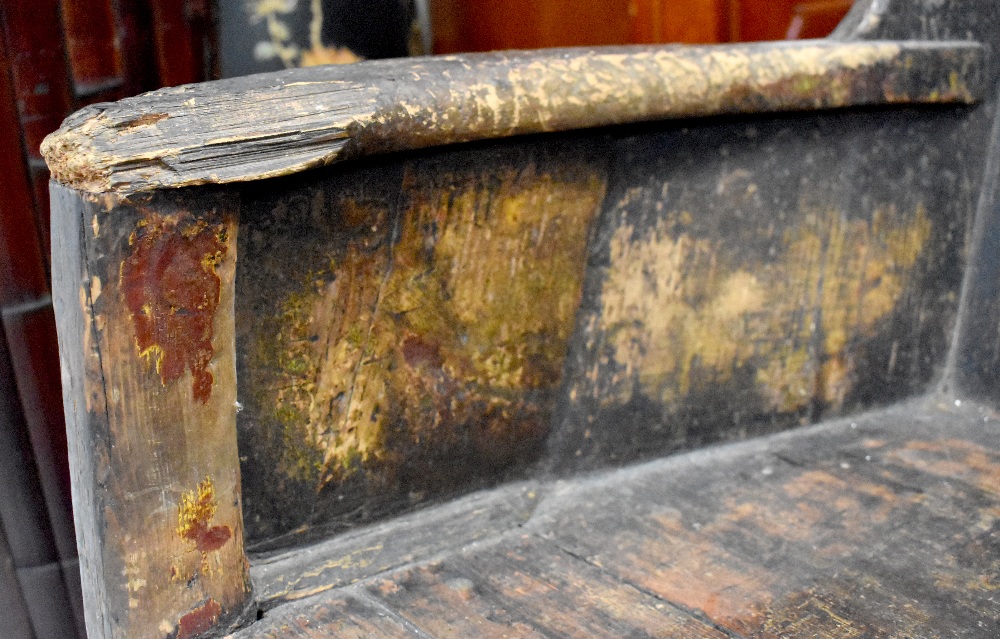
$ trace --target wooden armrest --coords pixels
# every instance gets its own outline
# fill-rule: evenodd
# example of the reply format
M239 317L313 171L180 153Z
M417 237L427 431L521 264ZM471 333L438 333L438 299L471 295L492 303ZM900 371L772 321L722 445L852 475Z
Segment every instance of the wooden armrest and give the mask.
M86 192L127 194L163 188L264 179L361 156L493 138L656 120L896 104L971 103L981 95L985 54L982 45L971 42L841 42L820 40L697 47L638 47L550 50L375 61L293 70L166 89L111 104L92 105L71 116L42 146L54 180Z

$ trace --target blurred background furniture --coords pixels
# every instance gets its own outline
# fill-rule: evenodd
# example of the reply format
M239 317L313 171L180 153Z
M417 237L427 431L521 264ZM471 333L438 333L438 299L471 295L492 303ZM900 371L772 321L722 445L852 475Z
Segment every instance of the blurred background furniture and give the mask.
M75 535L73 529L57 349L49 283L49 231L48 172L39 153L39 142L70 113L93 102L114 100L163 86L203 80L215 76L211 5L207 0L5 0L0 6L0 149L0 173L5 178L0 198L0 508L0 601L13 622L0 633L6 639L70 639L83 636Z
M830 33L852 5L852 0L596 0L584 3L570 0L434 0L431 5L434 53L445 53L507 49L626 44L681 43L698 44L824 37Z

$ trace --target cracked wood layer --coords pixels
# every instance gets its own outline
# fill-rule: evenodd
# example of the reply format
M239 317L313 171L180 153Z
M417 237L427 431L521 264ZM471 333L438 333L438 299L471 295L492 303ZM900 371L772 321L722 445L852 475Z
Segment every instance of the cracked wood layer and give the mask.
M538 499L528 520L494 519L492 533L471 543L451 531L440 536L437 553L416 539L410 563L391 570L357 561L356 550L392 541L394 556L405 557L407 540L381 526L361 531L349 538L291 552L268 573L258 572L260 590L270 592L293 586L260 621L235 633L232 639L368 637L729 637L932 637L993 638L999 627L997 534L1000 529L1000 461L998 416L992 409L933 396L890 409L752 442L685 455L586 478L535 484ZM463 504L472 514L487 504L521 507L523 496L510 490L480 495ZM444 516L454 517L457 504L416 514L409 526L432 526ZM351 583L326 566L355 564ZM283 577L301 578L294 586Z
M973 103L982 91L985 52L981 45L967 42L865 42L807 41L710 47L638 47L515 52L368 62L353 65L303 69L162 90L111 104L92 105L67 119L60 130L45 140L42 148L55 180L79 190L126 194L168 187L246 181L284 175L354 157L482 139L663 119L907 103Z

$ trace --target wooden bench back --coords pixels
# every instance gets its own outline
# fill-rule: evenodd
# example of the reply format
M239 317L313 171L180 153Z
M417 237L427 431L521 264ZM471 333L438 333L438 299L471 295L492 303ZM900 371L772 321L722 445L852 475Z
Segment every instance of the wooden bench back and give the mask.
M911 2L863 6L847 19L848 40L690 48L632 48L454 56L303 70L170 89L79 112L45 146L52 172L54 280L89 631L92 637L191 637L244 623L256 613L245 549L268 550L523 474L576 472L789 427L927 392L943 381L988 391L996 373L961 365L987 360L991 346L970 339L953 344L977 206L994 179L987 167L996 71L982 42L994 42L991 2ZM997 319L987 293L966 294L977 321Z

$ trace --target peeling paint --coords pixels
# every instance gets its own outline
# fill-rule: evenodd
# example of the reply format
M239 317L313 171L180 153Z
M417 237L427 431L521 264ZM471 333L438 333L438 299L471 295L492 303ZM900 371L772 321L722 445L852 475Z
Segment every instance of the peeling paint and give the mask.
M209 598L205 603L181 617L178 623L176 639L192 639L212 629L222 613L221 605L213 599Z
M131 252L120 266L120 283L133 324L138 355L152 364L164 385L179 380L187 370L191 373L193 398L206 404L212 392L213 378L209 366L214 354L212 343L214 317L220 299L221 281L216 269L227 254L229 246L229 229L226 224L209 225L186 213L163 217L154 213L141 223L130 238Z
M588 227L603 197L604 181L594 169L586 165L551 168L501 166L486 174L459 171L427 177L416 169L404 178L399 227L390 253L371 254L367 246L386 231L351 240L343 253L329 256L329 270L310 271L305 287L284 297L275 334L261 335L254 349L255 369L281 371L255 404L274 411L274 420L285 428L283 469L289 477L325 484L344 480L362 471L374 481L390 481L441 455L453 458L455 468L504 466L545 437L582 288ZM385 216L349 200L334 204L351 228L376 228L372 221ZM431 481L443 471L426 470L418 481Z
M217 504L214 486L210 478L206 477L195 489L183 494L178 509L178 522L176 530L177 535L193 544L199 552L206 553L218 550L232 538L232 530L227 526L211 525L217 509Z
M678 400L696 388L727 382L737 370L751 368L758 390L773 410L793 413L818 397L831 406L840 406L851 387L851 374L856 365L850 345L873 334L895 306L930 235L931 222L922 207L907 215L890 207L876 211L870 220L852 219L837 211L814 211L784 233L774 259L766 264L728 263L722 239L699 237L684 230L693 215L685 211L669 212L655 227L637 237L631 225L621 225L611 242L611 264L601 293L602 307L598 322L626 379L637 379L638 388L625 383L622 393L602 399L607 404L628 401L635 389L666 404Z

